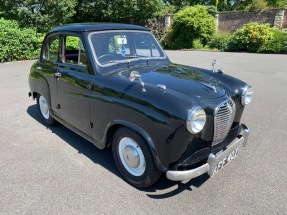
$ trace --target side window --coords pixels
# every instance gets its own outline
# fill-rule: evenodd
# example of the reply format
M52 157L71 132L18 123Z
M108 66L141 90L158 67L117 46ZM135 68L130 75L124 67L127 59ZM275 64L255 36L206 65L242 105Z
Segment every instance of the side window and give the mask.
M59 49L59 43L60 41L58 36L54 36L56 37L52 37L48 38L48 39L45 44L44 47L43 59L53 61L58 61Z
M66 63L70 64L86 66L87 64L87 57L83 44L81 40L78 36L66 36L64 39L63 59L63 62Z

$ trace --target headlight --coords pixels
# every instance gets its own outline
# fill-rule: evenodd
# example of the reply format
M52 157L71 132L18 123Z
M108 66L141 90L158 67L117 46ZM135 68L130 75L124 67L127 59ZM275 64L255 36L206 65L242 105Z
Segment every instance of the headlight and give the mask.
M188 131L191 133L196 134L200 132L204 127L206 120L206 114L204 110L200 107L196 106L197 107L194 107L189 111L188 116L186 122Z
M252 99L253 95L253 91L252 87L247 85L244 89L241 97L241 101L242 105L246 105L250 103Z

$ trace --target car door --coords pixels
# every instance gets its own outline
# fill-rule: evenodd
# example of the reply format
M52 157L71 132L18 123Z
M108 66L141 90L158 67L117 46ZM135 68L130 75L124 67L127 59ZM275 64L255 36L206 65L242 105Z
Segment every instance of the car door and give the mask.
M36 69L41 71L41 75L42 73L45 77L45 80L48 82L46 86L49 86L49 91L50 95L46 95L48 96L46 97L51 99L51 107L52 109L55 113L56 115L57 109L58 100L57 89L57 82L55 78L54 79L54 74L58 72L58 67L60 48L60 35L58 34L54 34L50 35L46 38L44 43L43 48L41 59L38 64Z
M91 131L92 125L90 122L90 94L92 87L91 83L93 82L94 76L88 66L88 61L86 53L83 45L82 40L79 35L72 35L66 34L61 36L62 51L61 58L58 71L55 75L57 82L59 117L71 125L87 135L91 136Z

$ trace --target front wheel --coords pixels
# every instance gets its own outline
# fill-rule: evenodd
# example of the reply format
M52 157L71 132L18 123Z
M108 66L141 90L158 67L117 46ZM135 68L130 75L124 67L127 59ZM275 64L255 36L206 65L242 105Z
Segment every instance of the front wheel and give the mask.
M37 98L37 105L40 112L43 120L47 125L51 125L55 124L56 121L51 117L48 104L47 101L44 96L40 95L38 95Z
M127 181L133 185L137 187L148 187L157 181L161 174L161 172L155 165L153 157L147 144L143 138L137 133L127 128L123 127L118 129L115 133L113 137L112 149L115 162L120 172Z

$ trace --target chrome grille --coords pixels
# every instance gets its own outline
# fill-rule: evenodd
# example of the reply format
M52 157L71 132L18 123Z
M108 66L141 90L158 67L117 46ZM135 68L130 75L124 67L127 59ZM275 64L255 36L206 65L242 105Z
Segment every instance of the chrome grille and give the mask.
M216 108L214 120L214 133L213 144L211 145L215 145L223 141L226 137L231 127L234 120L235 115L236 111L236 106L233 100L231 99L225 102L224 102Z

